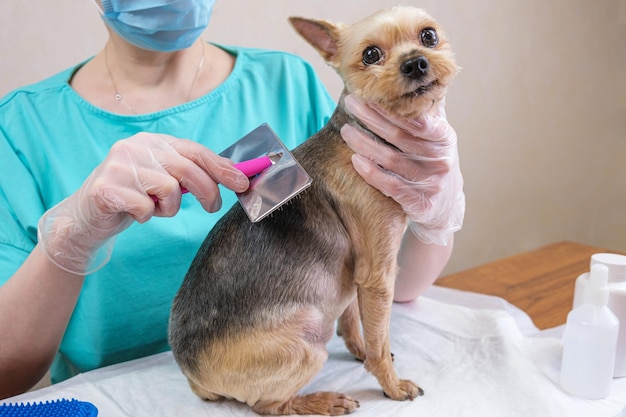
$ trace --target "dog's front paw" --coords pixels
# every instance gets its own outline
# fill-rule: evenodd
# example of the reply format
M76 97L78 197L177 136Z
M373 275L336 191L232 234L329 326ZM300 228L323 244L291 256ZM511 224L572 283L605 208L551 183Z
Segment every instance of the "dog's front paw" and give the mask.
M384 395L389 398L400 401L408 400L412 400L416 397L425 395L423 389L413 382L409 380L400 380L398 384L393 391L389 390L384 391Z

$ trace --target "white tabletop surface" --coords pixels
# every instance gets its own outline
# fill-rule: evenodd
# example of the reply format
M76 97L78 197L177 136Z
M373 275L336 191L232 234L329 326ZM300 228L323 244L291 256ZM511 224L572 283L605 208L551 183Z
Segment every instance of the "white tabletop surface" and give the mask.
M385 398L375 378L364 370L362 364L352 358L337 336L328 343L329 359L324 368L302 392L334 390L345 393L360 401L360 407L354 412L354 416L503 417L527 416L608 417L626 416L626 378L614 379L610 397L600 400L584 400L570 396L561 390L558 382L562 345L560 339L561 328L540 332L523 312L499 298L435 287L414 303L393 305L391 340L397 371L400 377L415 380L425 391L425 395L412 401L399 402ZM103 417L214 416L257 416L247 406L231 401L213 403L201 401L192 392L169 352L84 373L61 383L4 400L0 403L36 402L64 398L92 402Z

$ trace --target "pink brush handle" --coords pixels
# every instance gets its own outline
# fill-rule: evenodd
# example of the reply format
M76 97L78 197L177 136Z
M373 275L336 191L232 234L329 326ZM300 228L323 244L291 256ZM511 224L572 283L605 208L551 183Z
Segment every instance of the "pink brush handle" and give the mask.
M235 169L236 168L250 178L260 173L273 164L273 163L269 156L264 156L254 159L240 162L234 164ZM186 188L181 186L181 193L184 194L190 192ZM156 203L158 202L157 196L151 195L152 200Z
M273 164L273 163L269 156L263 156L254 159L241 162L234 164L234 167L238 169L248 177L253 177L260 173Z

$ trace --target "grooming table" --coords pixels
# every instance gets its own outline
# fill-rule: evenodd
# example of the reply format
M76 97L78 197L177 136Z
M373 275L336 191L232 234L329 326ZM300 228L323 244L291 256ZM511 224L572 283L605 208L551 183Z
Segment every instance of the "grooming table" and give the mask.
M426 395L411 401L398 402L385 398L375 378L350 356L340 339L335 336L328 345L329 359L324 368L302 392L338 390L352 396L361 403L353 415L364 417L397 416L454 417L459 416L532 417L609 417L626 416L626 378L614 379L611 395L607 399L591 401L572 397L561 390L558 383L562 344L559 338L562 327L539 331L525 313L502 298L434 286L417 302L393 305L391 332L391 346L395 356L395 365L400 377L412 379L424 389ZM206 417L257 416L249 407L232 401L204 402L193 394L169 351L161 354L84 373L59 384L4 400L9 403L73 398L93 403L102 417L150 417L167 416Z

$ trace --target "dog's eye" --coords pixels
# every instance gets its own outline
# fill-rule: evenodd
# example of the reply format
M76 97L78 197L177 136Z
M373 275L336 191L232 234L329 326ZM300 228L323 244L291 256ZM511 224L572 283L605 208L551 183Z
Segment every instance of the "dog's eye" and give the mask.
M439 40L438 37L437 32L432 28L427 28L423 30L422 31L420 35L421 41L423 45L429 48L433 48L437 45Z
M366 48L363 53L363 57L362 62L366 65L372 65L377 64L381 60L383 56L382 51L378 47L374 46L369 46L371 47Z

